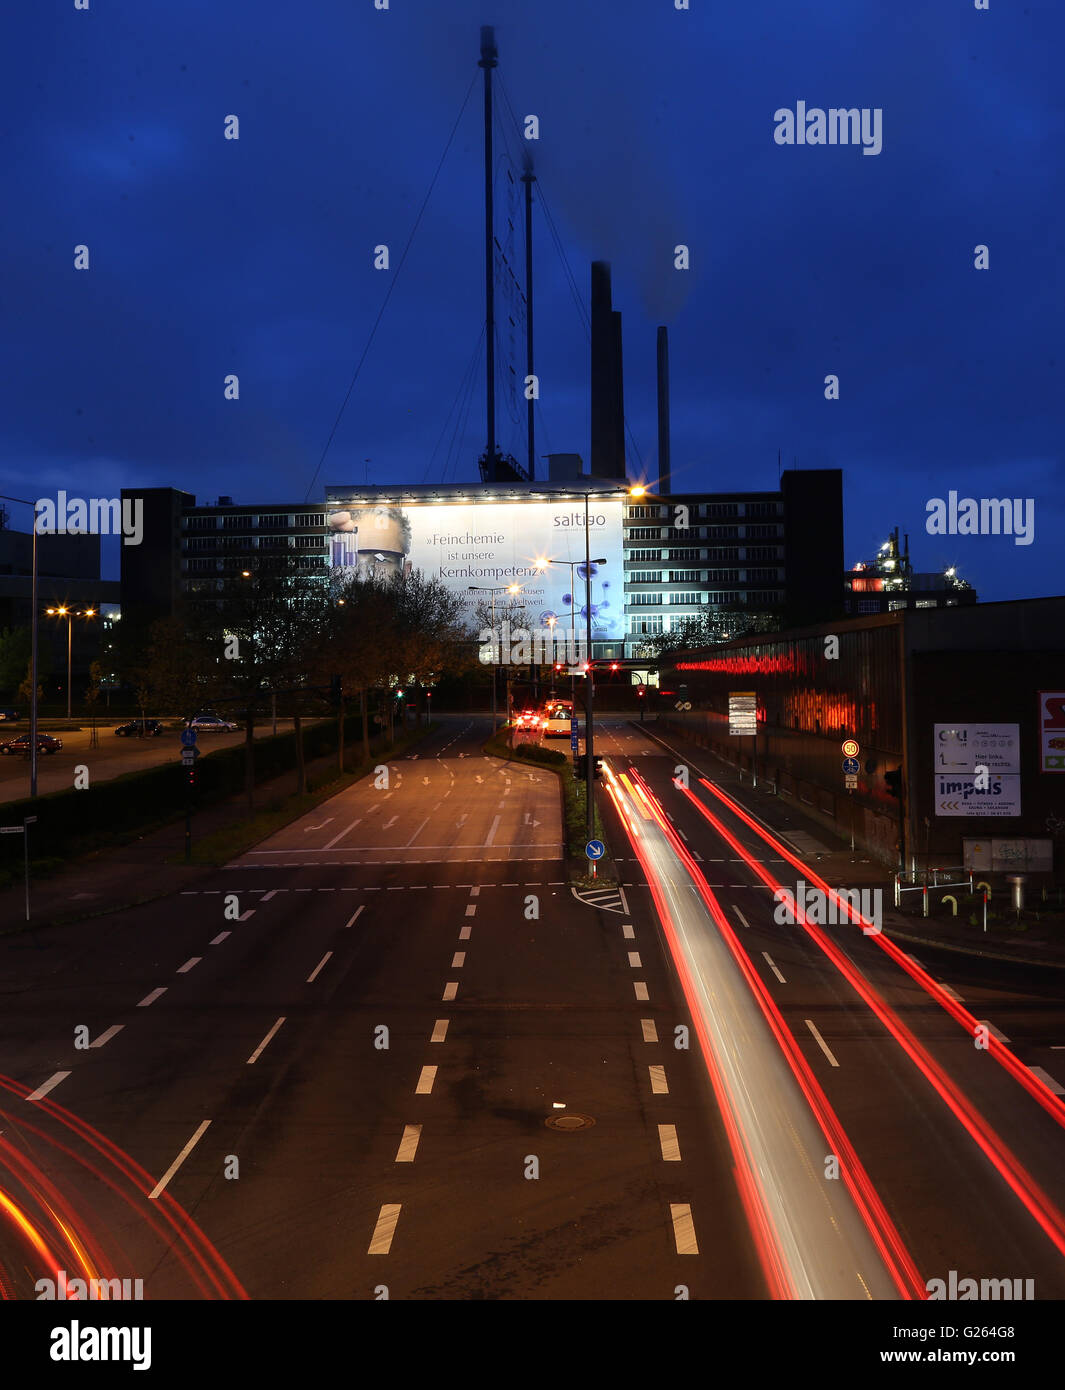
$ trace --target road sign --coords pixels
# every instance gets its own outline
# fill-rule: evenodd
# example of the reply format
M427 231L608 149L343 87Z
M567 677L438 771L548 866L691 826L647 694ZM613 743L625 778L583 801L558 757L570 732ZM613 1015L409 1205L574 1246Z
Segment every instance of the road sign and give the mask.
M934 727L935 772L940 773L958 773L975 775L976 767L983 765L991 775L1002 774L1016 775L1021 772L1019 724L998 723L944 724L936 723Z
M575 752L579 749L579 738L577 734L571 734L571 750Z
M183 765L192 765L200 755L200 751L197 747L187 746L181 750L181 756Z
M846 757L842 763L842 768L844 773L850 775L858 774L860 767L857 758L851 757Z
M605 853L605 846L603 842L594 839L587 842L586 847L586 855L589 860L595 861L601 859Z
M1012 774L988 775L985 785L974 777L937 773L935 777L934 796L934 811L936 816L961 817L997 817L1021 815L1021 776Z
M186 728L181 731L180 738L181 744L186 747L194 747L197 742L197 731L193 728Z
M860 746L856 740L848 739L843 742L842 747L842 751L845 757L853 759L857 757L860 751Z
M10 827L0 827L0 834L11 833L24 833L24 826L14 826Z
M858 778L856 774L845 774L844 781L845 789L850 790L856 789L858 784Z

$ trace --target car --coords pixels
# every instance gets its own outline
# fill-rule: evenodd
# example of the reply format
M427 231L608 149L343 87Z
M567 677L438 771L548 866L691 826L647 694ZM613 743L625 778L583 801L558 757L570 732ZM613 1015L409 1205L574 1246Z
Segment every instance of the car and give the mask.
M29 733L14 738L0 744L0 754L29 756L31 744ZM43 733L37 733L37 751L49 754L53 754L62 748L63 744L59 738Z
M537 725L537 712L533 709L524 709L517 717L515 722L518 728L535 728Z
M199 732L233 732L238 730L238 725L224 719L219 715L211 713L203 713L193 717L187 721L187 726Z
M136 719L116 727L114 733L119 736L158 736L164 733L164 727L161 721L154 719Z
M4 707L0 709L0 722L11 722L16 721L23 717L17 709Z

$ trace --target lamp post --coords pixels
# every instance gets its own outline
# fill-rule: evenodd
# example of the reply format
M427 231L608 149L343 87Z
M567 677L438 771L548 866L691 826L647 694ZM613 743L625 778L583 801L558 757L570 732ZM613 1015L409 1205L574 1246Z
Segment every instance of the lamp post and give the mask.
M592 664L591 566L589 524L590 517L589 508L590 499L594 497L628 497L638 498L646 495L647 489L641 485L598 490L584 491L585 531L586 642L587 646L586 697L586 819L587 839L594 839L594 808L592 791L594 783L594 680ZM575 490L568 491L543 489L544 495L572 496Z
M492 675L492 731L494 736L497 727L496 690L496 657L498 650L496 642L495 613L495 594L504 592L514 594L520 592L521 585L513 584L508 586L489 587L485 586L468 586L468 591L485 592L491 594L491 617L493 654Z
M38 716L37 695L38 639L38 574L36 501L0 494L3 499L16 502L31 507L33 515L31 530L31 625L30 698L30 795L34 798L37 794L38 764L37 735Z
M92 608L84 610L73 610L65 606L46 609L46 613L50 616L66 617L68 634L67 647L67 715L68 721L72 716L72 621L74 616L91 617L96 616L96 610Z

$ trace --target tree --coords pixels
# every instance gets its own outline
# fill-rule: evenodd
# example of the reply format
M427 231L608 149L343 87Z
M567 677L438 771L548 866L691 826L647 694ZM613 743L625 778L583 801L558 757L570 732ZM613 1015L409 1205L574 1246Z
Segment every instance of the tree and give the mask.
M15 691L27 670L30 659L30 650L31 636L29 628L19 628L4 630L0 635L0 691Z

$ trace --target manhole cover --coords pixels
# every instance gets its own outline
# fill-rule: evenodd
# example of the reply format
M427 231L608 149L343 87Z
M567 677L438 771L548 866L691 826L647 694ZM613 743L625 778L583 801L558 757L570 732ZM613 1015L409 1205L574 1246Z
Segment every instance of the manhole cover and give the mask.
M570 1113L549 1117L545 1122L546 1127L563 1132L574 1132L588 1128L595 1124L594 1118L583 1114Z

